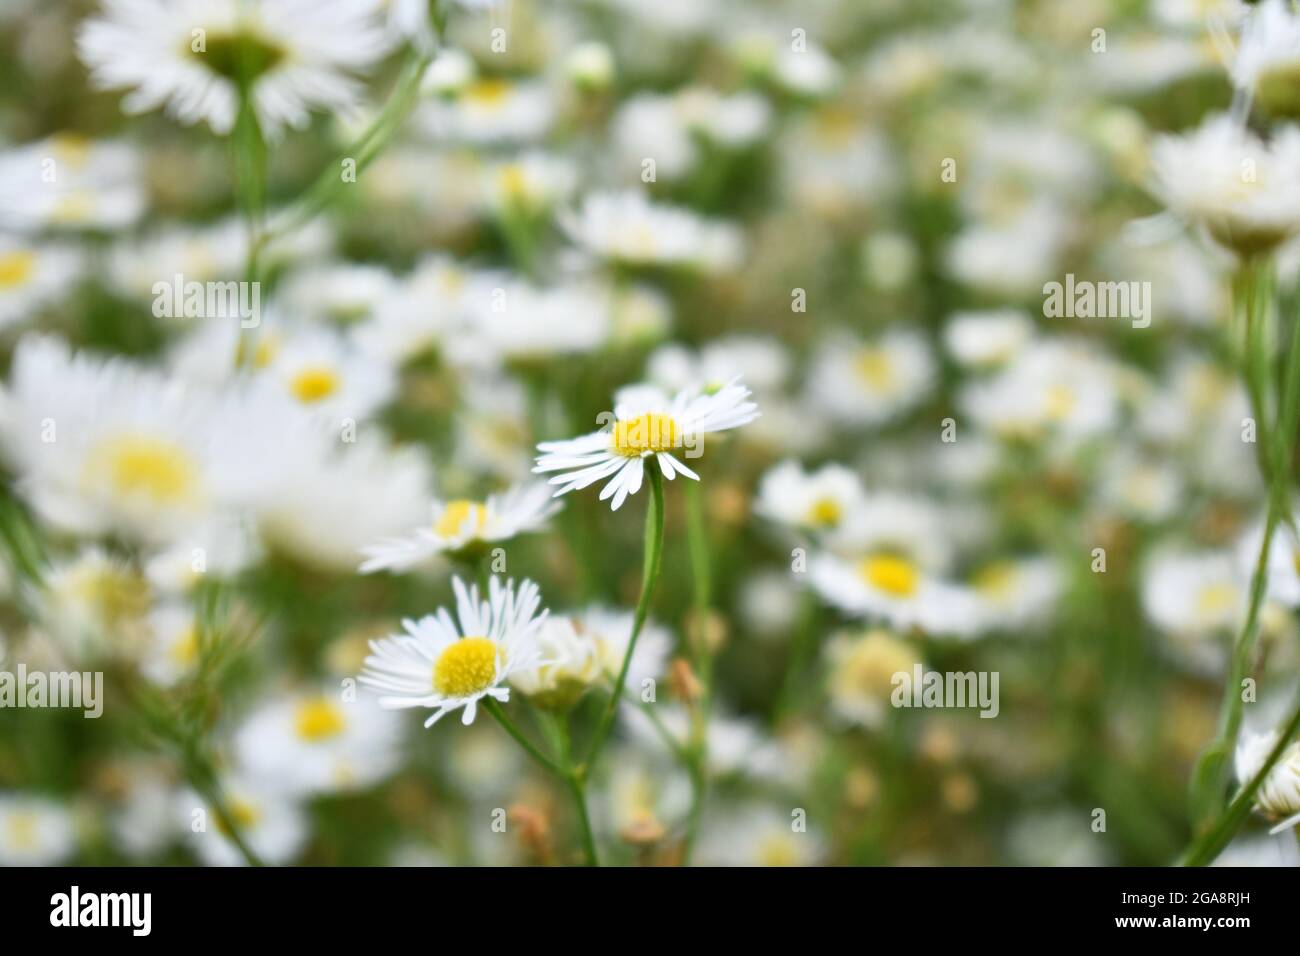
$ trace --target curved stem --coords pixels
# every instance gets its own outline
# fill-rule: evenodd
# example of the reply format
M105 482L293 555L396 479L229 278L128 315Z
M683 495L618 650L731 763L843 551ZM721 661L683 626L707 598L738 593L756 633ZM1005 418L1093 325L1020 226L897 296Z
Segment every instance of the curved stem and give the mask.
M496 700L486 696L481 702L484 708L526 752L532 759L549 772L561 777L568 777L567 770L547 756L534 744L521 731L509 718Z
M661 564L664 527L664 504L662 478L656 461L646 466L650 477L651 497L646 511L641 592L635 612L632 631L618 676L604 712L589 746L582 771L589 772L594 766L612 726L622 696L635 647L647 616Z

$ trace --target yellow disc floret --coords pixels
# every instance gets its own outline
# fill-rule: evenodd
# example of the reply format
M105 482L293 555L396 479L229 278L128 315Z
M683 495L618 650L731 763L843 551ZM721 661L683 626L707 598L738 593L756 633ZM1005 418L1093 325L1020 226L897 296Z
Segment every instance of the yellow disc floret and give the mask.
M904 558L892 555L874 555L862 561L859 568L861 576L871 587L896 597L909 597L915 594L918 588L919 575L915 566Z
M33 273L36 259L35 254L28 250L20 250L0 254L0 289L12 289L20 287L25 284Z
M434 525L434 533L445 538L453 538L465 531L471 535L476 535L483 531L487 521L488 513L485 505L466 499L457 499L447 503Z
M636 417L616 421L611 434L611 451L624 457L633 458L647 454L668 451L678 446L682 436L677 422L669 415L653 412L648 412Z
M442 652L434 666L433 677L433 687L438 693L448 697L464 697L480 692L492 685L497 675L498 656L503 654L502 649L494 642L485 637L471 636L455 642Z
M310 404L324 400L338 391L341 379L335 370L327 366L308 366L295 373L290 383L291 390L296 398L303 403Z
M336 703L322 696L309 699L298 705L295 717L295 728L299 737L310 742L317 742L334 737L342 733L346 727L346 719L342 710Z
M113 493L123 497L139 497L158 505L177 505L194 499L199 492L199 469L186 449L170 441L146 435L124 435L109 440L94 449L87 460L87 477L92 484L106 483Z
M814 501L808 512L808 521L812 526L822 528L832 528L837 526L842 518L842 508L839 502L832 498L823 497Z

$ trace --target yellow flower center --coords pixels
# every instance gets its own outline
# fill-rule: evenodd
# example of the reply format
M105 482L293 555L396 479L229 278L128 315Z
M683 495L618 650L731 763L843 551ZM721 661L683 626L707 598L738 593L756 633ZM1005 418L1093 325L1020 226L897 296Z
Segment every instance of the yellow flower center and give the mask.
M261 811L249 801L238 798L229 798L226 804L226 810L235 825L241 832L245 833L257 825L261 818ZM231 836L230 830L219 815L216 819L217 829L224 835Z
M175 665L182 668L188 668L197 662L199 654L199 643L197 630L192 625L173 643L169 650L170 658Z
M27 250L19 250L0 254L0 290L8 290L20 287L28 281L34 270L36 257L34 252Z
M173 442L145 435L124 435L105 442L92 451L87 461L88 476L92 479L106 479L111 490L118 496L143 498L154 504L170 506L193 500L197 496L199 485L199 470L188 451Z
M881 349L867 349L858 356L857 369L862 379L873 389L877 391L886 391L891 387L894 381L894 370L888 354Z
M512 87L508 81L500 79L491 78L481 80L467 88L463 94L466 99L478 105L488 107L498 107L507 99Z
M295 728L299 737L310 742L318 742L336 737L346 729L346 719L341 707L334 702L323 697L317 697L299 704L295 717Z
M1009 597L1013 591L1016 578L1016 569L1014 564L1010 562L996 562L985 567L978 572L972 580L973 587L980 593L988 597L997 598Z
M499 657L504 657L504 652L496 643L485 637L470 636L455 642L442 652L435 664L433 674L433 686L438 693L448 697L464 697L480 692L491 686L496 678Z
M38 819L35 813L28 811L19 811L10 815L7 824L7 834L9 842L18 850L31 850L36 848L38 844Z
M890 595L898 597L909 597L917 593L919 576L915 566L906 559L891 555L877 555L868 558L861 562L859 569L862 578L871 586Z
M299 371L290 382L291 391L297 399L306 404L312 404L323 400L336 393L341 384L338 373L332 368L325 366L309 366Z
M526 172L522 166L516 163L511 163L502 167L498 175L498 186L508 199L522 202L529 200L531 192L530 185Z
M1050 420L1058 422L1064 420L1074 409L1077 403L1076 397L1070 389L1062 385L1050 386L1047 392L1045 413Z
M70 579L69 592L74 600L81 602L90 609L96 620L112 630L141 617L150 607L152 599L147 581L140 574L125 568L97 568L80 570Z
M83 167L91 154L92 140L78 133L58 133L51 137L50 144L55 157L62 162L75 168Z
M790 838L781 835L765 837L760 843L757 854L759 865L767 867L790 867L796 865L798 861L798 853Z
M650 412L631 419L621 419L615 422L611 436L611 450L618 455L630 458L639 457L646 454L667 451L679 446L681 437L678 423L670 416L660 413Z
M839 502L829 497L823 497L816 500L809 510L807 522L815 527L829 528L837 526L842 518L842 508Z
M1224 612L1232 608L1237 601L1238 593L1235 587L1229 583L1216 583L1203 588L1198 592L1196 604L1198 611L1203 614L1212 615Z
M434 526L434 533L445 538L453 538L466 531L471 535L477 535L483 531L487 521L488 513L485 505L466 499L458 499L447 503Z

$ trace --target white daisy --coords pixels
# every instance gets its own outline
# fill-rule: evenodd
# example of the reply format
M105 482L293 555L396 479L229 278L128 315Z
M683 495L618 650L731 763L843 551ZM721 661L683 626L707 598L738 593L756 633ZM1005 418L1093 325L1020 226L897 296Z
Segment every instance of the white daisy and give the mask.
M448 339L446 349L449 359L455 364L473 369L488 367L501 362L530 365L557 356L590 352L605 342L610 335L612 308L611 291L601 284L587 281L543 287L511 278L498 277L493 285L483 280L466 300L471 317L466 326Z
M1175 214L1206 229L1219 243L1244 255L1271 250L1300 231L1300 130L1293 126L1280 127L1267 143L1226 115L1211 116L1197 129L1185 135L1160 137L1152 147L1153 191Z
M823 531L836 528L863 503L863 491L861 481L855 473L841 465L830 463L809 474L796 461L784 461L769 471L761 479L754 507L755 513L785 526L805 531Z
M309 834L309 825L304 811L296 798L269 786L264 781L236 771L221 778L221 787L226 809L238 830L239 835L262 862L272 865L287 865L299 854ZM186 789L177 797L174 807L179 827L186 836L188 844L207 866L245 866L245 860L215 812L199 794Z
M39 245L0 235L0 328L32 318L75 285L81 265L81 258L74 250L51 245Z
M598 606L590 606L572 615L575 628L593 644L597 666L608 681L616 681L631 638L634 616L632 612ZM635 690L646 680L659 679L664 675L673 644L671 632L648 618L644 623L629 665L626 686Z
M705 434L737 428L754 420L759 414L756 404L749 401L750 391L736 379L715 392L705 394L696 389L680 391L672 399L655 387L637 388L616 404L611 427L572 440L540 443L535 473L562 472L548 480L559 487L555 494L559 496L609 478L600 495L600 500L612 499L611 508L616 511L627 497L641 488L647 458L653 455L664 477L671 480L679 473L698 481L700 477L670 453L675 449L684 449L685 458L702 456Z
M51 799L15 793L0 793L0 865L13 866L50 866L65 861L75 849L75 835L71 815L65 806Z
M895 419L916 407L930 391L937 373L929 345L922 336L909 330L895 329L886 332L873 342L866 343L846 338L837 338L823 344L814 357L809 379L811 400L836 422L848 425L876 425Z
M391 398L397 387L396 377L391 367L380 360L351 348L344 337L328 329L314 327L281 332L280 342L265 365L264 373L290 399L321 420L335 426L347 420L355 422L367 418Z
M878 728L888 712L895 687L894 676L899 673L911 674L915 665L922 662L921 656L912 644L885 630L872 630L856 634L841 633L833 637L828 643L825 651L828 693L832 712L841 720L868 728Z
M141 654L140 669L145 676L161 686L172 686L193 673L200 660L200 647L198 625L193 607L176 602L170 602L156 607L150 613L147 621L149 648Z
M234 747L240 767L262 780L271 781L288 793L344 792L368 787L392 773L399 761L399 716L374 705L374 701L363 696L345 699L339 688L326 685L275 697L256 709L235 733Z
M1048 559L1031 557L990 562L979 568L968 581L969 592L975 599L977 617L971 631L1018 631L1042 622L1051 612L1062 589L1062 576L1056 564Z
M490 495L482 502L469 499L434 500L430 525L415 529L409 536L387 539L362 549L365 559L359 570L364 574L382 570L401 572L424 563L436 553L469 556L496 542L508 540L520 534L542 529L550 517L559 510L559 503L553 501L546 485L533 482L516 486L499 495Z
M1011 309L1000 309L976 312L959 312L951 316L944 330L945 346L954 359L963 366L979 369L1003 365L1014 358L1031 339L1034 327L1028 316L1022 311Z
M1228 633L1239 624L1245 606L1246 587L1231 552L1210 551L1191 553L1168 552L1154 556L1144 569L1142 579L1142 601L1145 612L1151 621L1170 634L1191 637Z
M533 668L541 661L536 636L549 612L537 613L541 599L536 584L525 579L516 591L512 579L503 586L495 576L490 581L489 600L480 600L477 585L467 589L459 578L453 578L458 622L442 607L437 614L403 622L405 633L370 643L373 654L367 658L361 682L385 695L379 698L380 706L391 709L421 707L435 711L424 723L427 728L452 711L464 708L463 725L473 723L479 700L486 697L502 702L509 700L510 688L504 686L514 672Z
M1264 0L1256 5L1243 29L1240 46L1230 69L1234 86L1254 93L1255 100L1272 115L1295 116L1300 106L1295 84L1300 76L1300 21L1288 4L1278 0Z
M537 141L549 131L556 113L555 96L544 82L532 80L515 81L497 77L479 78L458 90L454 98L432 100L422 104L412 121L431 140L438 143L451 142L488 145Z
M969 592L930 573L905 554L888 551L875 551L851 560L828 554L817 555L809 561L808 574L811 585L825 600L852 616L884 622L899 630L915 628L934 634L967 634L976 618L977 608Z
M368 70L390 47L372 0L262 0L254 5L236 0L104 0L104 15L82 23L77 47L96 87L131 90L122 103L125 111L134 114L161 107L185 125L205 121L217 135L232 131L239 107L238 80L242 69L250 78L258 121L268 138L276 139L284 127L305 128L312 110L339 111L354 109L363 90L354 75Z
M442 346L445 337L470 323L481 305L492 301L491 289L505 285L499 273L469 270L445 255L433 255L422 260L393 293L376 302L369 318L352 330L352 338L363 352L395 365Z
M538 706L546 709L565 710L572 706L602 673L595 643L588 634L579 631L571 617L551 615L538 631L537 640L539 651L545 662L532 668L516 671L510 678L510 684Z
M1284 750L1255 793L1255 807L1277 825L1269 832L1276 834L1300 824L1300 741L1292 741ZM1244 732L1235 752L1235 763L1238 780L1243 784L1255 776L1278 741L1276 730L1264 733Z
M702 828L696 863L701 866L740 867L805 867L817 865L827 852L825 841L816 827L796 828L794 816L789 808L760 805L748 807L729 807L725 816L711 817Z
M74 133L62 133L0 153L0 228L29 231L51 228L114 230L132 225L144 211L143 162L136 146L116 141L93 141Z
M514 158L494 164L485 171L484 198L489 209L497 213L535 216L568 199L576 183L576 172L572 163L567 159L536 151L531 151Z
M574 243L593 256L631 265L684 267L709 271L720 271L735 267L742 260L743 244L739 230L732 224L705 219L687 208L652 202L638 190L613 193L602 192L586 195L579 210L561 215L560 223Z

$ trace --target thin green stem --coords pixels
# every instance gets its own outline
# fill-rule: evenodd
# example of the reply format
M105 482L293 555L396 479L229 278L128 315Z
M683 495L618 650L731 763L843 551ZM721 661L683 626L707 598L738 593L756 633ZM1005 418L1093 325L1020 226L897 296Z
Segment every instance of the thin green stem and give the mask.
M505 713L497 701L489 697L484 697L481 704L484 708L526 752L532 759L549 772L565 779L568 775L568 771L541 751L536 745L532 743Z
M607 704L587 751L582 772L589 773L594 767L613 724L622 696L635 647L645 622L658 578L662 556L664 529L664 500L661 474L655 461L645 465L649 475L651 495L646 513L641 591L634 615L633 627L620 670Z

